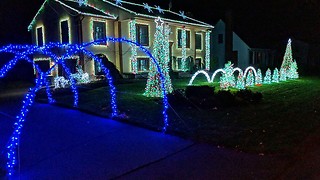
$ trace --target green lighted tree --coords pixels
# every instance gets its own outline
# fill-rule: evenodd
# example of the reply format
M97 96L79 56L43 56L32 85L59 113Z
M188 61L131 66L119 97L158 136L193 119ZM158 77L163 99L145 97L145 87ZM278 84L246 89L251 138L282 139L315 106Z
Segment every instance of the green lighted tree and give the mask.
M254 86L254 82L255 84L253 72L251 69L248 71L247 77L246 75L246 86Z
M257 85L261 85L263 80L262 75L261 69L258 69L257 71L256 84Z
M165 80L164 84L165 84L166 93L170 93L173 91L171 79L169 75L169 41L170 29L168 25L164 25L164 23L159 16L155 21L156 23L156 31L154 36L153 51L153 55L156 60L157 60ZM161 77L156 66L153 62L150 62L150 66L148 75L147 86L146 86L144 95L148 97L163 97L162 89L161 84Z
M233 63L232 65L230 61L229 60L227 64L226 62L224 69L225 73L220 77L220 88L223 89L227 90L230 87L235 87L235 78L233 74Z
M266 74L264 78L264 84L271 84L271 70L268 68L266 72Z
M275 68L272 76L272 82L277 83L279 83L279 72L277 68Z
M283 69L284 70L287 77L288 77L288 74L286 72L290 71L290 65L291 65L293 61L292 52L291 43L291 39L289 39L286 47L285 53L284 55L282 64L280 69Z

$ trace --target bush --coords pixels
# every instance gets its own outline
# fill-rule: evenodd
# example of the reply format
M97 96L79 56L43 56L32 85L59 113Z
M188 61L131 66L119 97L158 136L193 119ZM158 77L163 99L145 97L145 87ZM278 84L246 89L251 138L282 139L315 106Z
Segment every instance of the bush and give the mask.
M185 93L183 89L179 89L175 90L171 93L167 95L168 101L171 105L186 105L184 104L188 103L186 97L184 96L184 92Z
M211 97L214 96L214 89L216 88L212 87L211 87L207 85L203 86L187 86L185 92L185 96L188 98L193 98L206 99Z
M240 90L235 93L235 95L234 95L236 100L239 104L244 103L256 103L261 101L262 99L262 93L258 92L252 92L251 90L247 89L243 90Z
M235 104L235 99L234 95L229 91L231 90L226 91L224 90L220 90L216 95L216 99L217 99L219 103L218 104L223 107L227 107L231 106Z

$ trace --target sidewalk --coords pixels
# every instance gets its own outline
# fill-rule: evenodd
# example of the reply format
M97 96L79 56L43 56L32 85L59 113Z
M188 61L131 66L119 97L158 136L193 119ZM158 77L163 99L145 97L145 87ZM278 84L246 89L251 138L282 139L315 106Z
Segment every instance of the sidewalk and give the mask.
M15 178L28 179L121 179L274 179L278 177L286 165L285 161L274 157L252 155L219 148L204 144L197 144L191 141L168 135L121 123L116 121L90 115L77 111L44 104L35 104L29 114L22 133L20 151L20 169L15 173ZM0 123L5 119L0 113ZM0 161L3 164L3 154Z

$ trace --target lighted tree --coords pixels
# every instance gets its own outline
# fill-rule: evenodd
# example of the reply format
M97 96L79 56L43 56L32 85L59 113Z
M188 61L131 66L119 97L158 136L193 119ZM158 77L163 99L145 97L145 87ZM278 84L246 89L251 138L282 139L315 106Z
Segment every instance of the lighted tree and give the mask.
M245 89L245 85L243 73L241 72L239 72L237 79L236 88L239 89Z
M272 76L272 82L277 83L279 83L279 72L277 68L275 68Z
M255 81L254 78L253 71L250 69L248 72L247 76L246 77L246 86L254 86Z
M235 87L235 78L233 74L233 63L232 65L230 61L227 64L226 62L224 69L222 69L226 72L220 77L220 88L223 89L227 90L230 87Z
M287 77L291 79L295 79L299 78L299 75L297 69L298 69L296 61L293 61L290 65L289 71L287 73Z
M271 70L268 68L266 72L266 74L264 78L264 84L271 84Z
M286 80L287 75L286 70L283 68L281 68L280 71L279 75L280 74L279 80L282 81L286 81L287 79Z
M282 68L284 70L287 77L288 77L289 72L288 75L286 72L290 71L290 67L293 61L292 55L291 40L292 39L289 39L286 47L285 53L284 55L282 64L280 70L280 72Z
M258 69L257 72L256 81L256 85L261 85L263 80L262 75L261 69Z
M156 30L154 36L153 51L153 55L156 60L157 60L164 78L164 82L166 91L166 93L171 93L173 90L171 80L169 74L169 40L170 30L169 26L164 24L164 23L160 17L159 17L155 20L156 24ZM163 94L161 84L161 76L156 66L156 64L151 61L148 75L147 86L146 86L144 95L148 97L163 97Z

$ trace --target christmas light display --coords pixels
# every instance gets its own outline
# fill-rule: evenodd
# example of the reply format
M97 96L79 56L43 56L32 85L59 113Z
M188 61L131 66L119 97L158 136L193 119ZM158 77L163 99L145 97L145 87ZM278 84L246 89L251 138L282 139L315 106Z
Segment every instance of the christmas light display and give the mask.
M185 72L188 70L187 58L186 43L187 43L186 40L187 36L186 31L187 30L183 27L181 31L181 47L182 55L181 62L182 60L181 65L182 63L181 68L181 70Z
M257 74L255 82L256 85L262 85L263 80L262 75L261 69L258 69L257 72Z
M249 70L252 70L254 74L255 78L257 75L257 73L254 67L250 66L246 68L244 72L244 77L246 77Z
M271 70L268 68L265 75L264 80L264 84L271 84L271 76L272 78L271 74Z
M58 76L54 78L54 88L56 89L61 88L65 88L67 84L68 86L69 82L69 81L62 76Z
M279 81L286 81L287 79L287 73L285 68L281 68L280 71L280 73L279 76L280 74Z
M54 43L50 43L42 47L32 46L27 45L23 46L15 45L17 46L7 46L0 49L0 52L11 52L17 54L14 59L1 68L0 73L0 77L4 77L9 70L12 69L19 59L27 58L27 56L36 53L42 53L50 57L55 63L48 71L38 76L39 79L36 82L36 86L30 89L26 96L19 114L16 121L14 131L7 145L7 156L8 160L7 164L8 174L9 176L13 174L16 163L17 165L16 150L19 145L20 137L24 122L29 109L33 103L35 93L39 90L41 86L47 86L47 89L49 84L44 80L47 75L51 73L55 68L57 64L61 64L66 72L68 69L65 64L64 60L76 53L81 52L99 62L100 62L101 66L104 71L109 82L110 89L113 93L112 97L112 101L113 115L117 115L117 111L113 109L117 108L115 101L115 88L113 85L109 70L103 66L102 61L92 53L85 48L97 44L110 41L113 42L124 42L129 44L133 43L149 56L153 62L160 73L161 84L163 95L163 102L164 108L163 112L164 120L163 132L165 132L168 126L168 117L167 113L168 105L168 101L166 95L165 82L165 78L161 72L161 69L159 65L156 60L148 50L141 45L129 40L120 38L104 38L106 39L99 40L81 45L77 45ZM68 48L66 54L60 57L57 56L50 52L51 49L62 48L67 46ZM70 73L71 72L67 73L68 79L72 79ZM74 92L74 96L78 98L77 92ZM75 84L72 81L70 85ZM41 71L37 72L40 73Z
M164 13L163 9L159 6L155 5L155 7L158 11L160 13L164 14Z
M78 2L79 6L81 6L86 5L88 0L75 0Z
M169 59L170 61L169 52L169 41L170 29L167 24L166 26L164 23L159 16L155 21L156 23L156 31L154 37L155 37L153 45L153 56L157 59L163 75L165 78L165 88L167 93L171 93L173 90L170 76L169 75ZM160 75L155 66L155 64L151 63L150 64L150 65L147 84L144 95L148 97L163 97L163 94L161 88L161 82Z
M245 85L244 78L242 71L239 71L238 78L237 76L236 88L240 90L243 89L245 89Z
M186 15L185 15L184 11L179 11L180 15L183 19L186 19Z
M298 69L296 61L293 61L290 65L290 67L287 73L287 77L290 79L295 79L299 78L299 75L297 69Z
M210 70L210 52L211 54L210 49L210 35L211 37L210 33L212 32L208 31L207 30L205 37L205 68L206 70Z
M232 65L230 61L229 62L225 64L224 70L225 72L220 78L220 88L223 89L227 90L230 87L235 87L235 78L233 74L233 63Z
M209 76L207 72L203 70L200 70L196 72L191 78L188 84L190 86L191 86L194 80L198 75L198 74L202 74L205 75L205 76L207 80L207 82L211 82L210 76Z
M248 71L248 73L246 77L246 85L247 87L252 86L254 86L255 82L253 72L251 69Z
M291 40L292 39L289 39L286 47L285 53L284 55L282 64L280 69L280 73L281 73L281 69L283 69L285 71L286 76L287 76L286 79L288 76L288 74L286 72L288 72L290 71L290 65L292 64L293 60L292 55ZM280 79L281 81L281 76L280 75ZM283 77L282 77L283 80L285 78Z
M132 73L137 74L138 72L137 54L137 48L133 43L131 46L131 54L130 61L131 63ZM129 32L131 41L137 42L136 35L136 20L131 20L129 23Z
M77 84L85 84L90 83L89 73L88 75L88 73L84 73L84 72L80 66L78 65L76 68L77 72L75 74L71 74L71 75L73 78L74 79L75 79Z
M153 12L151 8L147 3L143 3L144 9L147 9L149 13Z
M275 83L279 83L279 72L277 68L275 68L273 72L272 78L272 82Z

